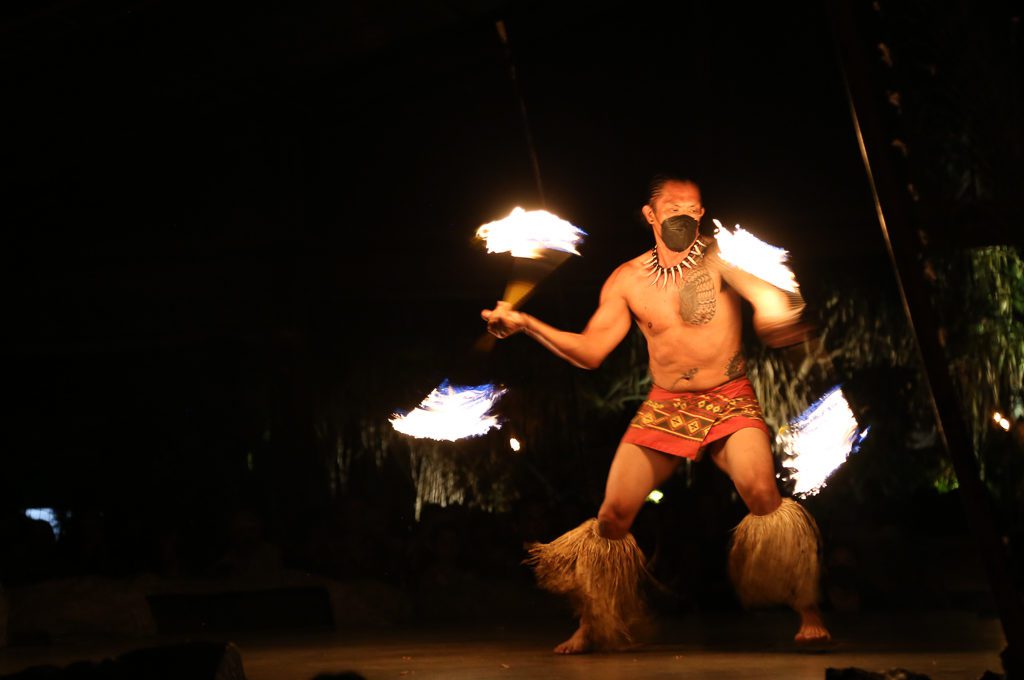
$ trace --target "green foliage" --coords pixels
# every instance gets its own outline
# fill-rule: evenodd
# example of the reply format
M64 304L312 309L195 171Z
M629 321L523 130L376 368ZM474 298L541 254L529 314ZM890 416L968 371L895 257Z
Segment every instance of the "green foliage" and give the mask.
M945 333L945 346L951 374L958 391L965 418L971 430L983 478L991 482L1007 472L1007 453L995 454L989 444L993 436L1002 437L1004 433L993 425L992 416L997 411L1013 420L1024 416L1024 281L1024 265L1017 250L1008 246L994 246L957 252L943 260L937 271L935 295L942 303Z
M950 360L950 369L959 386L978 446L988 428L984 426L995 409L1015 416L1024 415L1021 402L1024 373L1024 265L1015 249L1007 246L970 249L953 257L946 262L945 275L938 278L940 295L947 301L946 345Z

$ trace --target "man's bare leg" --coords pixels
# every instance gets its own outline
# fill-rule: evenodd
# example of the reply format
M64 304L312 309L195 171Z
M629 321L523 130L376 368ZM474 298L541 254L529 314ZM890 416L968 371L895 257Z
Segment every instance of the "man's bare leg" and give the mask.
M622 442L617 450L609 471L604 500L598 514L599 532L602 537L612 540L619 540L625 537L650 492L667 479L683 459L633 444ZM576 654L590 651L590 642L587 637L588 622L581 619L578 629L570 638L555 647L554 652L562 654Z
M782 501L775 482L774 465L767 434L756 428L748 428L737 431L726 439L724 445L714 446L712 460L729 476L750 512L755 515L766 515L776 510ZM800 618L800 627L793 640L800 644L816 644L830 641L831 637L823 622L820 611L816 605L796 610Z

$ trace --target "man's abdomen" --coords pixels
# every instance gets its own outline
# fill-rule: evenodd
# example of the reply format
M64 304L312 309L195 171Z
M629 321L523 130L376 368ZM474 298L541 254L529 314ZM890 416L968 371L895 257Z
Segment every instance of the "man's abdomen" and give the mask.
M695 328L686 326L647 340L650 358L650 369L654 383L664 389L676 391L683 390L708 389L722 384L737 377L736 370L740 353L740 336L737 325L735 330L726 326Z

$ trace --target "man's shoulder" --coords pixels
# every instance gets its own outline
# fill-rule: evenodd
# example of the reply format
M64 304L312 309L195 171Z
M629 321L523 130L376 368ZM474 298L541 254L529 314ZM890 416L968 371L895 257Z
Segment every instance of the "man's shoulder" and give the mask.
M629 270L642 269L648 266L652 259L653 251L649 249L629 260L619 265L616 271L623 270Z
M609 276L609 280L621 278L629 274L634 273L645 268L651 259L651 251L649 250L637 256L620 264Z
M706 254L717 253L719 252L719 244L715 235L709 235L703 234L699 237L705 245L704 251Z
M624 262L614 269L608 277L604 286L607 291L620 291L624 293L631 283L635 281L637 276L646 266L651 256L651 252L647 251L640 255Z
M721 257L720 247L717 239L713 236L702 235L701 238L705 244L703 263L709 269L721 272L723 268L724 263Z

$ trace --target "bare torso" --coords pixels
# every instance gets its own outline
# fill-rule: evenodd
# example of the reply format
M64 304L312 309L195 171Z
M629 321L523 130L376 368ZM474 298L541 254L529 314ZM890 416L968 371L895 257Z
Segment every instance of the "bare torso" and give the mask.
M745 374L745 363L741 351L742 318L739 294L724 282L714 260L705 258L695 269L685 270L681 280L651 286L651 272L643 265L650 256L649 252L622 264L614 281L647 341L650 371L655 385L671 391L688 391L709 389Z

